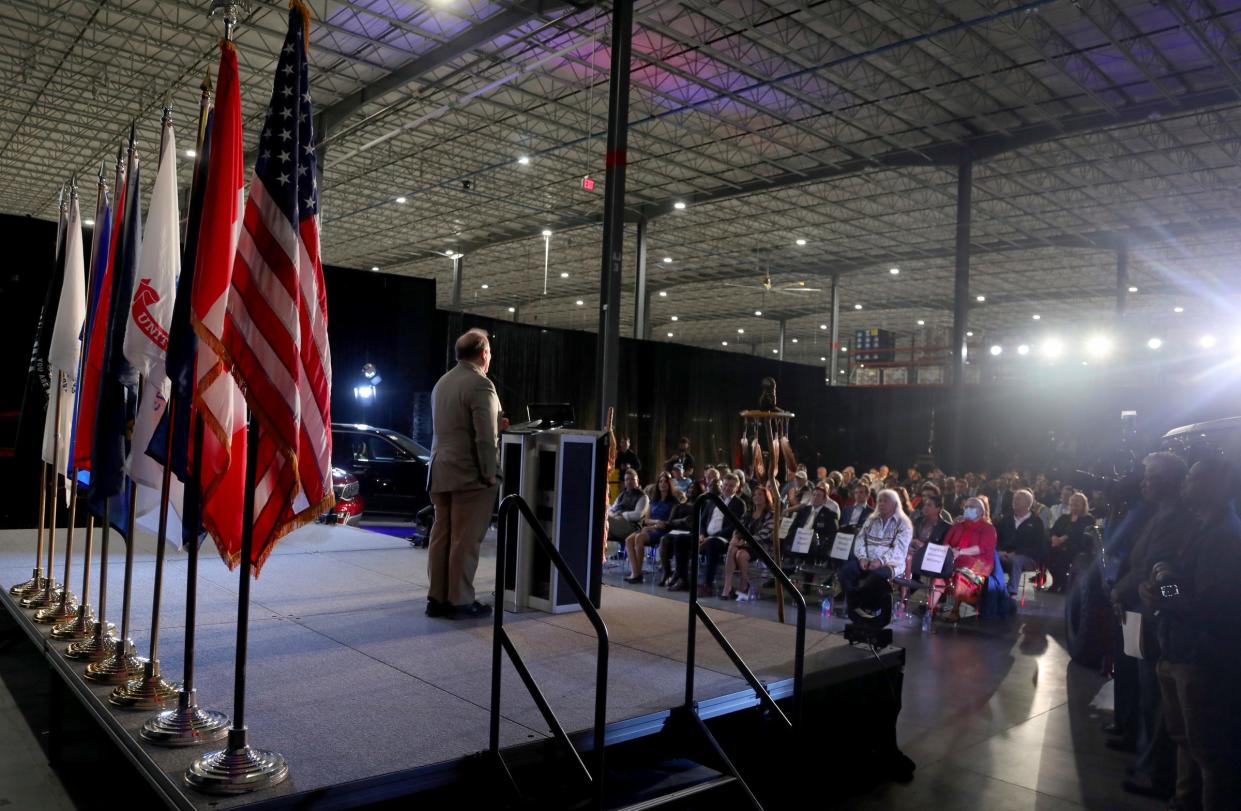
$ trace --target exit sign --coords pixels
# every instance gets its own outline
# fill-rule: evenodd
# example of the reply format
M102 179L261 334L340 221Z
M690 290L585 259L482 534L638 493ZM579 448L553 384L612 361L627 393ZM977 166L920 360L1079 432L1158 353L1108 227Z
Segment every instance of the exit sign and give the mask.
M592 191L595 189L595 180L588 175L585 175L581 181L581 186L583 190Z

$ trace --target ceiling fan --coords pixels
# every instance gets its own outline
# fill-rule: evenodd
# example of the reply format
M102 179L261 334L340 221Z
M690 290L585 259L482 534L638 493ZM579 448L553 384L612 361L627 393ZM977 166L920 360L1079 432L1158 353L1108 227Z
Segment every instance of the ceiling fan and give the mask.
M724 285L750 290L760 290L764 293L776 293L796 295L801 294L822 292L821 288L808 286L804 280L786 284L777 285L773 283L769 269L764 269L759 284L741 284L725 282Z

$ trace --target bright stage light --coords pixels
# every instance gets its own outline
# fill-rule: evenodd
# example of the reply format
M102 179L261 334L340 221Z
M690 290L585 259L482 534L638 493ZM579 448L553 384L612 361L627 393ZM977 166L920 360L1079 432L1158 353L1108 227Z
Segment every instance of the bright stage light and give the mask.
M1160 338L1156 337L1151 337L1147 342L1147 347L1152 350L1157 350L1161 348L1163 344L1163 342Z
M1028 355L1030 351L1030 346L1026 344L1022 344L1017 347L1017 353L1022 356Z
M1105 357L1111 352L1112 346L1111 339L1104 335L1097 335L1089 336L1086 342L1085 348L1088 354L1096 358L1101 358Z
M999 356L1003 351L1003 347L997 344L990 347L989 351L992 356Z
M1211 349L1216 345L1217 341L1213 335L1209 334L1204 334L1199 340L1199 346L1205 349Z
M1052 337L1045 340L1041 347L1041 351L1044 356L1050 359L1055 359L1061 356L1064 350L1063 342L1059 338Z

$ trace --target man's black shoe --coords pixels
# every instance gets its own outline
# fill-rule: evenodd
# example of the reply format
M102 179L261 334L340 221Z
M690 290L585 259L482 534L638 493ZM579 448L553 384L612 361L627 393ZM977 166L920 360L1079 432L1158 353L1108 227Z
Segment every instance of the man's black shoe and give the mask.
M1148 777L1135 775L1133 778L1126 779L1122 781L1122 786L1123 790L1129 793L1160 799L1168 799L1172 793L1154 785Z
M1106 734L1110 735L1119 736L1124 734L1124 730L1122 726L1114 722L1106 724L1102 727L1102 731Z
M434 618L443 618L449 615L451 606L446 603L436 600L432 598L428 598L425 612L427 617Z
M474 601L470 606L453 606L451 610L451 618L456 619L477 619L489 617L492 612L492 606L479 603L478 601Z

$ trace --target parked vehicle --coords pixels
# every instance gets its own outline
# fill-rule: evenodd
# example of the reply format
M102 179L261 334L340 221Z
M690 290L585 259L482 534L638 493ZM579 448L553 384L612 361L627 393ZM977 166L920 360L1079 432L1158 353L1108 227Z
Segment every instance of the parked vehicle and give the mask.
M334 508L323 515L320 520L325 523L350 525L357 523L362 517L365 506L365 499L361 496L359 482L354 475L338 467L332 467L333 487L336 502Z
M411 438L390 429L360 424L333 423L333 465L341 468L356 477L368 514L381 513L405 516L412 520L420 510L429 504L426 486L430 452Z

